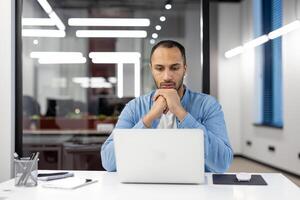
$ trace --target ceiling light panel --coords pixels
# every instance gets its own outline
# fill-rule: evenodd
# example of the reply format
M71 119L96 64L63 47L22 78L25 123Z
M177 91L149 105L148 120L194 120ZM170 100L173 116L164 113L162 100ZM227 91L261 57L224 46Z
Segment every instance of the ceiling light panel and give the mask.
M61 57L69 57L67 58L71 57L73 58L76 57L83 57L83 54L80 52L31 52L30 55L31 58L45 58L52 57L50 58Z
M55 12L51 12L49 15L49 17L53 20L56 25L58 29L63 30L67 29L66 28L62 21L61 20L57 15Z
M71 18L68 20L68 24L71 26L115 26L126 27L124 26L131 27L146 27L150 26L150 19L146 18Z
M78 30L76 31L76 35L77 37L88 38L146 38L147 36L147 32L142 30Z
M37 0L46 13L48 13L48 14L52 12L52 8L48 2L47 0Z
M92 59L93 63L134 63L139 62L140 56L141 58L141 54L137 52L91 52L90 54L89 52L89 57Z
M65 31L63 30L55 30L39 29L23 29L22 32L22 36L25 37L65 37L66 35Z
M48 18L22 18L22 26L54 26L56 25L54 21L52 19Z
M65 57L59 57L55 58L41 58L37 61L41 64L81 64L86 63L86 58L82 57L71 58Z
M268 36L270 39L274 39L281 36L286 34L299 28L300 28L300 20L297 20L284 26L269 33Z

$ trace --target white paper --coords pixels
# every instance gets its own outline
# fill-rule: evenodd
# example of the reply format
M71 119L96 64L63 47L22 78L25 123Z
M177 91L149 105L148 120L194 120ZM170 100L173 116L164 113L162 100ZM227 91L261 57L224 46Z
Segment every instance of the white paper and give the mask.
M89 184L97 182L97 180L93 180L89 179L91 181L87 181L87 179L83 178L72 177L68 178L57 180L50 181L42 185L43 187L48 188L65 189L75 189L82 186L89 185Z

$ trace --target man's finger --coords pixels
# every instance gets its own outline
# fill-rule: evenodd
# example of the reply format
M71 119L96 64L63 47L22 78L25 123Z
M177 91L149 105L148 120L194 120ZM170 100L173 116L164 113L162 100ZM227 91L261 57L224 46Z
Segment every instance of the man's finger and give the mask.
M159 90L157 90L152 98L153 101L156 101L159 96L163 96L161 95Z
M166 93L165 95L166 90L164 89L160 89L156 90L156 92L153 97L152 99L155 101L159 96L161 96L165 98L166 100Z
M167 114L169 110L168 107L162 112L165 114Z

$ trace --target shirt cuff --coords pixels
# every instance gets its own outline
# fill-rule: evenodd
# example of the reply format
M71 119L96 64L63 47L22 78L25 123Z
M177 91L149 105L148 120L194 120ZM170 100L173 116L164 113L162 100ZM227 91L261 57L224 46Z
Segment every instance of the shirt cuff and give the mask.
M140 119L137 124L134 124L136 125L132 128L141 129L146 128L146 126L144 124L142 119Z
M194 117L189 113L187 113L187 114L183 120L178 124L178 128L203 128L198 126L201 125L198 121L196 121Z

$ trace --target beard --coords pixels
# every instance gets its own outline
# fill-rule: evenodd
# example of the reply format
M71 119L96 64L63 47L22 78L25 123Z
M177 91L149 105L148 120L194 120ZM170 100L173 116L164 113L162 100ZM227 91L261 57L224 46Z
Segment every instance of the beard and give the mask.
M155 78L154 81L156 85L157 89L176 89L176 91L180 91L178 90L183 86L183 82L184 78L183 76L180 81L179 81L177 85L176 82L170 81L157 83L159 82L155 81Z

